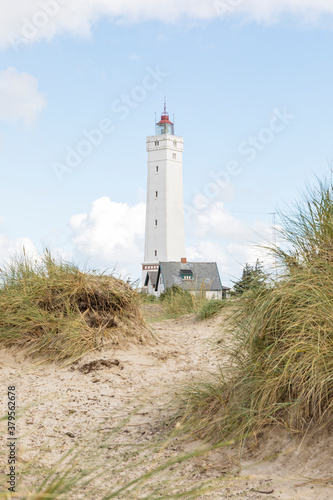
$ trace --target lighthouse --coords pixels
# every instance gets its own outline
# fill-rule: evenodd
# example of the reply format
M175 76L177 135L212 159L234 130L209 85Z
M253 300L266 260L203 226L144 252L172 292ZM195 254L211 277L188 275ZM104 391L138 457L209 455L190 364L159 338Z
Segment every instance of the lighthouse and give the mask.
M144 287L149 272L150 281L154 286L154 276L159 267L159 262L181 262L185 257L185 240L183 194L183 138L175 135L174 130L174 124L170 121L165 102L164 109L161 115L161 119L155 126L155 135L147 137L146 143L148 158L146 217L144 262L142 266Z
M187 262L185 255L184 209L183 200L183 138L175 135L174 130L174 125L170 119L164 102L164 109L159 122L155 124L155 135L147 137L148 171L146 217L144 261L142 265L142 292L158 296L169 288L180 287L192 293L202 294L205 290L206 298L223 299L223 289L218 267L216 262Z

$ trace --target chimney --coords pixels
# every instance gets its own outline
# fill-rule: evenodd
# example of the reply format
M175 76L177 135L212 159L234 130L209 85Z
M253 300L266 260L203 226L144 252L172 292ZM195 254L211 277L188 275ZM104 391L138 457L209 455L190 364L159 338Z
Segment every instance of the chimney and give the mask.
M181 258L181 262L182 264L186 264L187 262L187 258Z

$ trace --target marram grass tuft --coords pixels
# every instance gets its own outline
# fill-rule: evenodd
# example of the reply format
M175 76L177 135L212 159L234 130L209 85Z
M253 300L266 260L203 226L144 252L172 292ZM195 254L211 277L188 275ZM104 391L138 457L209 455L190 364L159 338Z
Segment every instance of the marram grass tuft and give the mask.
M303 432L310 428L317 429L332 420L333 414L333 195L331 185L319 182L319 187L309 191L301 204L296 205L293 213L282 217L283 225L284 248L271 249L280 263L280 273L275 281L267 281L258 289L244 294L240 299L233 300L232 311L228 321L228 329L224 331L219 346L224 368L218 373L186 388L179 396L181 401L179 415L187 415L187 420L196 433L208 439L220 440L230 436L244 438L250 435L255 436L266 425L281 424L294 432Z
M80 271L74 264L54 260L48 251L39 259L33 262L24 256L15 260L0 272L0 347L10 347L25 348L29 354L40 355L50 361L61 361L77 359L86 353L107 344L122 346L129 342L142 343L153 341L153 335L148 328L138 308L137 292L121 280L112 276Z
M196 314L207 301L206 296L206 290L203 285L200 290L192 289L194 290L185 290L179 286L175 285L163 292L159 299L163 306L164 314L164 319L179 318L186 315Z

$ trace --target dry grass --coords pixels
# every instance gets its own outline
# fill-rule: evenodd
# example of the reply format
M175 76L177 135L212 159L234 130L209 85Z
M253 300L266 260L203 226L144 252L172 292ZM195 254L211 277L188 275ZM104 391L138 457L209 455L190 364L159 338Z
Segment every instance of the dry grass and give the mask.
M240 437L255 436L266 425L281 424L294 432L305 432L309 427L318 428L332 420L333 411L333 198L331 186L320 183L318 188L311 191L304 197L304 202L295 207L293 214L284 217L284 235L287 250L273 249L280 262L280 275L274 283L268 283L234 301L232 307L233 313L229 319L229 330L233 336L233 342L227 346L223 344L223 335L219 344L220 355L229 360L228 366L210 378L186 388L180 395L181 404L178 415L186 415L187 421L197 434L216 441L230 437Z
M77 359L86 353L108 343L123 345L129 342L142 343L152 341L153 337L144 320L138 307L137 293L128 284L111 276L81 271L73 264L54 260L48 251L39 260L32 262L24 257L17 259L0 272L0 346L7 347L26 348L29 354L41 355L50 361L60 361Z

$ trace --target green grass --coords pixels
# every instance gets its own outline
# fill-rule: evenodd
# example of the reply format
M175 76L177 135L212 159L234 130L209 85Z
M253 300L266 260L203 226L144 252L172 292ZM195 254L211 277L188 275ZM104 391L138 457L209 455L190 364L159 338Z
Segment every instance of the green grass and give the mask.
M159 300L163 307L163 315L165 319L178 318L187 315L196 314L207 301L205 294L205 289L198 292L192 292L176 286L173 286L165 291L160 297Z
M61 361L77 359L88 352L109 343L120 345L130 342L142 343L152 340L152 335L148 329L139 310L137 293L129 285L114 277L92 272L82 272L74 264L54 260L47 250L37 261L32 261L23 256L15 260L0 272L0 347L26 348L28 353L41 356L52 361Z
M217 441L232 437L256 436L264 426L279 424L294 432L304 432L309 428L319 428L332 420L333 412L333 199L331 186L320 182L318 187L308 192L301 203L295 206L292 213L283 217L284 248L271 249L278 260L280 267L277 279L247 293L233 302L233 309L228 321L228 329L224 331L218 345L219 357L224 359L222 371L178 392L179 404L177 415L181 415L198 435Z
M193 293L190 291L177 286L173 286L157 297L149 295L141 295L141 304L140 308L146 321L150 323L163 321L169 319L177 319L184 316L198 313L207 301L204 290Z
M154 304L158 302L158 298L157 296L145 293L139 292L139 295L143 304Z
M202 304L197 314L197 318L200 320L203 320L211 318L215 316L220 312L222 311L222 309L230 304L230 303L231 302L226 299L221 300L217 299L210 299L212 300L208 300Z

